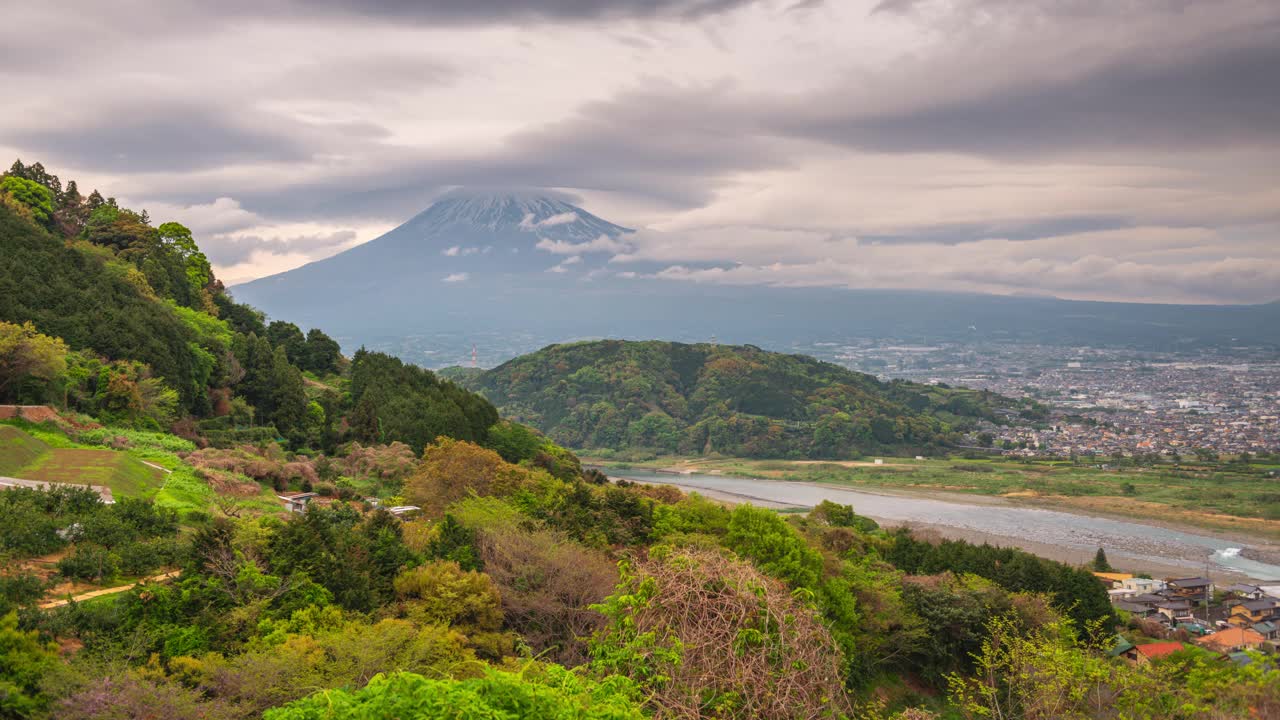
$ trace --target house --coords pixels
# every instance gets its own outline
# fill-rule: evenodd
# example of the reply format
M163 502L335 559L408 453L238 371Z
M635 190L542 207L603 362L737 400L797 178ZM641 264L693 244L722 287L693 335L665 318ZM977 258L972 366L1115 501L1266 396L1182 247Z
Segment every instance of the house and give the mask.
M1169 599L1157 594L1145 593L1138 595L1126 598L1128 602L1146 605L1153 608L1160 603L1165 602Z
M1238 599L1249 600L1257 600L1263 598L1264 594L1262 590L1259 586L1244 584L1234 584L1223 589L1223 592Z
M1131 577L1131 578L1121 581L1121 587L1128 590L1132 590L1137 593L1144 594L1157 592L1165 589L1166 585L1164 581L1150 578Z
M1192 607L1190 601L1178 599L1179 600L1167 600L1156 604L1155 608L1158 613L1172 621L1184 621L1193 620Z
M1237 627L1219 631L1199 639L1195 641L1204 648L1225 654L1247 649L1256 649L1265 642L1265 637L1250 629Z
M1251 629L1261 635L1269 641L1280 639L1280 623L1274 622L1263 622L1252 625Z
M411 516L421 511L421 508L417 506L406 505L404 506L394 506L386 509L389 513L401 519Z
M1126 612L1135 617L1140 618L1146 618L1158 613L1154 607L1145 604L1135 603L1125 600L1115 600L1112 605L1117 609Z
M284 509L292 513L305 513L308 505L312 499L318 497L318 493L312 492L287 492L276 495L284 504Z
M1122 584L1124 580L1133 579L1134 575L1127 573L1101 572L1095 571L1091 573L1109 588L1123 588Z
M1234 603L1230 607L1230 615L1233 620L1239 617L1238 625L1246 625L1280 619L1280 601L1267 598Z
M1116 635L1113 646L1107 653L1109 657L1129 657L1135 648L1134 644L1124 637L1120 635Z
M1124 655L1127 659L1142 664L1166 656L1184 649L1183 643L1174 641L1137 645Z
M1181 597L1202 599L1213 594L1214 586L1210 579L1201 577L1182 578L1168 579L1166 583L1169 589Z

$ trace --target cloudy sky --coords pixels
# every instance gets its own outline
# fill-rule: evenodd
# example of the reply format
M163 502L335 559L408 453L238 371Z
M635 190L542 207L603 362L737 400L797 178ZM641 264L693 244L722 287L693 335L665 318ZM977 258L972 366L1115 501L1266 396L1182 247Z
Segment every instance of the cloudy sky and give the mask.
M1280 299L1280 2L1265 0L345 0L82 1L7 4L0 30L0 77L7 103L0 117L0 155L42 161L51 171L193 228L228 284L270 274L372 239L416 213L450 186L545 186L574 194L586 208L618 224L648 229L614 265L638 258L662 262L672 282L908 287L1166 302L1256 302Z

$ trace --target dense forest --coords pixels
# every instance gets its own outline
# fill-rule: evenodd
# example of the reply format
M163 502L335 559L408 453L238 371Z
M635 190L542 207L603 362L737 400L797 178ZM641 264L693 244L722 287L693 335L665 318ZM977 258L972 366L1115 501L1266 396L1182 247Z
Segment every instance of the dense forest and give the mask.
M980 418L998 421L1036 408L1015 408L1012 402L989 393L897 381L887 382L805 356L776 353L746 346L605 340L550 346L482 373L452 371L450 376L488 396L506 416L534 425L565 446L594 450L642 450L660 453L711 454L750 457L850 458L866 452L935 453L952 444Z
M499 415L491 402L423 369L362 349L346 359L332 339L237 304L218 284L189 232L62 183L38 166L15 165L0 186L0 400L39 405L37 414L0 419L0 475L23 479L0 490L0 719L77 720L188 718L211 720L661 719L1006 720L1224 720L1280 716L1280 676L1272 658L1253 651L1231 659L1190 645L1149 663L1131 663L1112 652L1118 643L1149 643L1157 628L1112 609L1106 589L1088 570L1017 551L882 527L850 507L826 502L801 514L722 504L677 489L611 480L535 429ZM530 399L521 416L564 427L557 437L677 450L687 437L708 451L851 453L862 447L938 447L966 419L994 412L999 400L950 389L885 383L811 360L744 349L641 342L559 346L492 371ZM759 421L785 430L771 445L721 426ZM597 406L616 420L587 416L577 436L567 420Z

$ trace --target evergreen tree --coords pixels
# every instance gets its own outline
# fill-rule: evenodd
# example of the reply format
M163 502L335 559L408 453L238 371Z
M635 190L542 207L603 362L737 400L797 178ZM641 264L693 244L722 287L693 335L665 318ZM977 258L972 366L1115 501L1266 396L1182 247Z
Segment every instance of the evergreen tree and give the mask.
M1099 547L1093 561L1093 569L1098 572L1112 572L1113 568L1109 563L1103 547Z
M271 377L271 397L273 409L271 416L273 423L282 434L289 435L304 428L307 414L307 400L303 379L299 370L291 364L283 347L278 347L274 350Z

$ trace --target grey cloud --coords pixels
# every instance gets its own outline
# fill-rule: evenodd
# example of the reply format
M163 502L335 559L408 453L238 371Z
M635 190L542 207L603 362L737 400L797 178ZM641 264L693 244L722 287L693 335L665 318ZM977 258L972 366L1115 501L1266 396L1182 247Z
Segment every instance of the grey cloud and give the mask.
M566 120L511 136L497 151L447 153L406 148L382 148L371 154L359 170L261 192L236 192L237 199L256 212L288 217L365 217L399 221L420 210L444 188L461 185L579 188L623 193L655 200L677 210L697 207L711 199L729 173L788 166L786 149L762 133L748 107L723 88L683 88L661 85L629 91L612 100L587 105Z
M214 265L228 266L247 261L256 250L271 253L300 253L311 256L329 253L357 238L354 230L342 230L330 233L269 238L253 235L211 235L200 238L201 248Z
M1280 82L1276 82L1276 69L1280 67L1280 21L1261 43L1243 47L1228 47L1180 57L1169 63L1125 56L1086 75L1050 84L1032 84L995 90L978 97L900 111L877 113L874 108L835 108L817 103L787 109L777 123L782 131L859 148L899 152L942 151L1008 155L1144 148L1169 149L1273 144L1280 139Z
M308 9L317 6L335 11L368 17L380 17L423 22L460 24L509 23L528 21L565 21L631 18L648 19L661 18L692 19L719 13L752 3L757 0L488 0L481 2L474 0L322 0L317 3L307 3Z
M8 130L6 139L53 164L61 163L85 169L116 172L185 171L212 168L238 163L295 162L308 160L327 146L380 138L386 130L366 124L326 125L303 123L243 107L221 107L213 103L140 99L133 102L112 104L87 110L83 106L62 123L52 117L35 126Z

